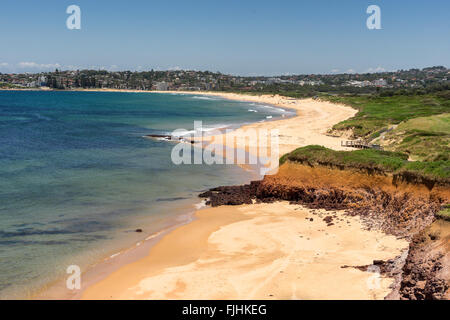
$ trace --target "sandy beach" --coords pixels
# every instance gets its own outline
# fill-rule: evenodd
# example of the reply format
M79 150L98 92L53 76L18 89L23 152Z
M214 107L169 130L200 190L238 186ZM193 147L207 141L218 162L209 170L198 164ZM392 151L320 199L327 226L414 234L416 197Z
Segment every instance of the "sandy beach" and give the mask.
M354 267L371 265L374 260L392 259L404 253L408 246L408 242L375 230L366 230L358 217L350 217L341 212L332 213L336 216L335 225L329 226L322 218L329 213L322 210L313 210L283 202L274 203L208 208L196 212L194 221L171 232L152 247L146 257L118 269L102 280L86 288L82 294L82 299L382 299L390 293L394 279L382 277L377 273L362 271ZM290 118L253 124L235 130L230 134L239 135L251 128L278 129L280 136L280 155L305 145L318 144L334 149L341 149L340 139L325 134L332 125L354 115L356 111L348 107L310 99L299 100L276 96L245 96L236 94L195 92L195 94L208 94L230 99L263 103L296 110L297 116Z
M219 96L224 98L277 106L278 107L294 110L298 113L295 117L284 119L264 122L247 125L228 133L229 136L236 137L244 136L247 130L252 129L269 131L275 129L279 130L279 152L280 156L300 147L313 144L321 145L336 150L345 150L346 148L340 145L341 138L337 138L326 134L328 130L335 124L353 116L358 112L348 106L310 99L296 99L284 97L277 95L265 95L257 96L243 95L231 93L209 93L209 95Z
M204 209L197 213L197 220L172 232L154 246L147 257L122 268L99 283L88 288L83 295L83 299L383 299L390 291L389 286L394 280L387 278L379 278L376 273L364 272L351 267L369 265L376 259L385 260L401 254L408 247L408 242L379 232L363 230L359 217L345 217L341 211L336 213L338 222L328 227L322 218L330 213L320 210L313 212L297 205L291 205L285 202Z
M51 301L103 301L118 306L123 301L153 306L144 315L154 316L154 309L170 319L271 317L276 319L283 313L303 315L305 304L331 303L335 314L341 302L450 300L450 60L447 23L450 1L417 1L339 2L323 1L256 2L218 1L199 2L167 1L106 2L29 1L26 6L17 1L4 1L1 12L5 44L0 56L0 300L41 301L45 309Z

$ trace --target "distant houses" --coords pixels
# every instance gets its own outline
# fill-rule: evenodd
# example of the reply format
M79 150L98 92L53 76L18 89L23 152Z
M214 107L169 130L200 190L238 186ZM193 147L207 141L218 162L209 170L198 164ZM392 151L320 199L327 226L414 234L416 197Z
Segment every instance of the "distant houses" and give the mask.
M364 93L375 91L375 88L404 88L419 89L434 86L446 86L449 82L449 70L444 67L433 67L422 69L401 70L393 72L367 73L359 74L355 73L333 74L310 74L271 76L246 76L228 75L217 72L185 70L149 71L115 71L111 72L104 70L71 70L50 72L13 74L0 74L0 82L19 87L47 87L55 89L100 88L165 91L170 90L190 91L199 90L233 91L282 92L293 92L312 95L322 92L334 93L349 89L353 93L359 92Z
M170 88L169 87L168 83L167 83L163 81L162 82L158 82L153 85L152 89L159 91L166 91Z
M365 80L363 81L353 80L346 82L346 85L356 87L361 87L359 88L366 87L372 87L370 86L379 87L387 87L388 85L387 81L386 80L381 78L382 79L379 79L371 81Z

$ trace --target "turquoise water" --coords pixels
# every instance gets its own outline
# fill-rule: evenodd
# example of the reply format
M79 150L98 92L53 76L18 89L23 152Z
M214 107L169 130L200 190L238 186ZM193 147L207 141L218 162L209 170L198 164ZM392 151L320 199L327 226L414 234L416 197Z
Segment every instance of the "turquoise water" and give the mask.
M147 236L174 222L189 208L199 202L198 193L213 186L246 182L250 175L235 166L223 165L173 165L170 156L173 143L143 138L145 134L166 133L179 128L192 130L194 120L202 120L204 125L211 127L233 126L279 116L283 112L267 106L203 96L141 93L65 92L0 92L0 298L24 297L43 285L64 275L67 265L76 264L84 268L98 260ZM137 228L145 229L143 234L132 232Z

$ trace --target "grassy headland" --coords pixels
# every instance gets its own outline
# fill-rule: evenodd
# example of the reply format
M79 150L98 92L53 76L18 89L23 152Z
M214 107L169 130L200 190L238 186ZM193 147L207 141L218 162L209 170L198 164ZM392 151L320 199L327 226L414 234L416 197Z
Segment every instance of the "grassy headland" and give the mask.
M450 183L450 161L435 161L421 162L417 161L413 162L408 161L408 154L397 152L384 151L372 149L349 151L336 151L317 145L311 145L305 147L299 148L281 157L280 161L280 165L287 161L310 165L312 166L317 165L336 167L342 169L353 169L372 172L398 174L403 176L408 175L444 183Z
M439 94L415 95L410 96L406 95L398 95L390 97L384 97L375 95L355 96L330 96L325 99L331 101L350 105L360 111L354 117L335 125L333 129L340 130L352 129L356 137L368 137L380 131L390 125L398 124L413 118L424 117L450 112L450 90Z
M449 160L450 148L450 90L435 93L419 95L404 95L384 96L376 95L354 96L325 96L326 100L350 105L360 111L354 117L339 123L332 127L334 131L352 130L354 138L362 138L372 142L380 144L387 150L407 153L414 160L434 161Z

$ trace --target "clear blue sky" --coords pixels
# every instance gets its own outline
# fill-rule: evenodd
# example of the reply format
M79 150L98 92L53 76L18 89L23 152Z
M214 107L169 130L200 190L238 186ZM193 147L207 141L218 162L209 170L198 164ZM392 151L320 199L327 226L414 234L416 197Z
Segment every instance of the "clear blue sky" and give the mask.
M174 68L217 71L245 75L267 75L293 73L323 73L404 69L437 65L450 66L450 1L446 0L326 0L308 0L276 1L254 0L200 1L108 0L2 0L0 6L0 72L33 72L52 69L58 65L61 69L76 68L103 68L111 70L143 70L150 69L163 70ZM66 8L72 4L80 5L82 13L82 30L68 30L66 26ZM368 30L366 26L366 9L371 4L380 5L382 30Z

